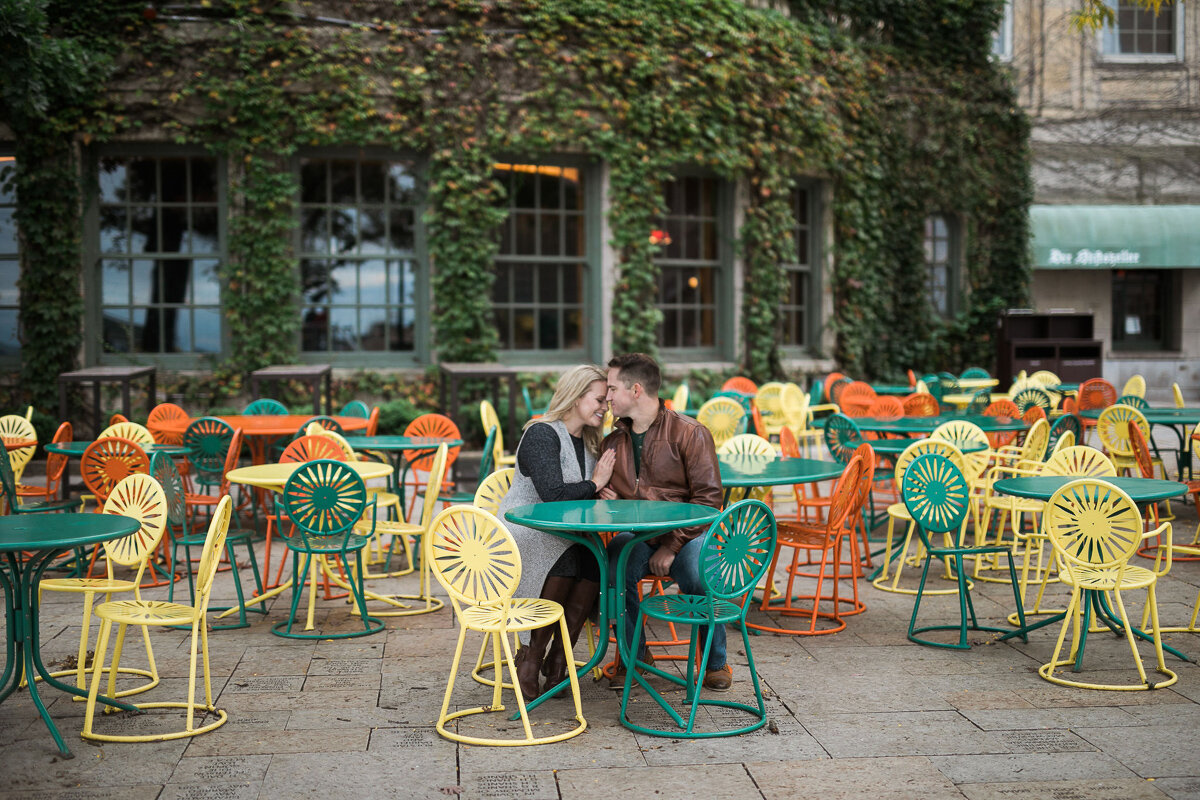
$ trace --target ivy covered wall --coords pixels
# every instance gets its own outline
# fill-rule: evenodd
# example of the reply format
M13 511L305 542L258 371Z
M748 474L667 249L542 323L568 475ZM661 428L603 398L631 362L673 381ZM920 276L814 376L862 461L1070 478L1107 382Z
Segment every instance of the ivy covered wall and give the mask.
M63 141L90 144L132 138L195 145L227 158L233 177L225 304L237 372L295 357L298 279L291 250L296 184L285 165L297 149L316 146L377 146L428 157L427 246L434 278L434 334L440 360L489 360L497 343L488 305L502 189L492 178L491 165L514 153L531 159L558 152L584 153L609 164L609 225L619 270L612 300L614 350L655 350L655 250L646 235L663 211L660 184L681 169L701 167L722 178L747 181L751 196L738 237L746 288L741 316L742 368L759 380L779 374L780 265L791 250L789 192L800 177L818 177L832 184L834 241L830 242L836 356L847 373L867 377L988 362L995 309L1025 301L1029 276L1025 219L1029 196L1027 128L1003 71L987 59L988 35L1002 0L933 0L919 4L861 0L793 5L791 15L745 7L734 0L456 0L335 3L230 0L164 5L105 0L83 3L12 0L0 33L1 52L51 64L65 48L86 65L71 86L26 83L3 90L1 111L19 145L23 350L32 398L41 402L78 343L83 307L73 299L54 313L60 335L48 342L35 322L47 300L30 288L49 278L79 282L79 192L62 192L33 214L24 204L77 172ZM963 313L943 321L928 310L921 236L926 215L955 214L967 224Z

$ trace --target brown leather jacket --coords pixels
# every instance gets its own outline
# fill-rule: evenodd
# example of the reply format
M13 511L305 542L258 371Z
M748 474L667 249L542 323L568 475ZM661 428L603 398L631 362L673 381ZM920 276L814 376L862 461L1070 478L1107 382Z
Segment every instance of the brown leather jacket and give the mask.
M714 442L711 433L697 421L666 409L660 400L658 415L647 431L642 446L640 475L635 469L631 433L631 421L626 418L618 420L612 433L603 440L602 451L614 450L616 454L613 474L609 485L621 499L642 499L697 503L719 509L722 505L722 487ZM666 545L676 554L688 541L706 532L707 525L671 531L651 540L658 546Z

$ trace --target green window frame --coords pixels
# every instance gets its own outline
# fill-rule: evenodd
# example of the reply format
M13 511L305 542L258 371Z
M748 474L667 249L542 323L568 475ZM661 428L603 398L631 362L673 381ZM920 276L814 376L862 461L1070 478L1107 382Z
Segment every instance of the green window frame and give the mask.
M925 219L923 236L924 256L927 273L927 295L934 312L943 317L951 317L957 310L958 278L960 243L959 225L957 219L947 214L934 214Z
M729 302L719 301L732 295L729 276L732 270L732 224L731 201L728 184L712 176L684 175L663 183L665 213L659 226L667 237L654 261L660 271L656 303L664 318L658 330L658 345L667 359L682 361L729 357Z
M795 356L814 354L818 351L821 325L820 306L820 266L822 249L820 237L820 201L819 184L801 181L792 191L790 201L792 212L793 258L781 264L785 280L785 290L780 305L781 344L786 354Z
M90 268L85 276L88 330L84 348L88 363L154 362L162 367L192 367L202 358L218 358L228 351L222 308L222 267L226 259L225 229L226 203L222 161L205 153L142 145L136 148L107 148L94 155L89 173L94 181L85 227Z
M15 181L16 160L10 148L0 148L0 364L15 365L20 363L21 349L19 329L20 296L18 284L20 275L19 240L15 217L17 204Z
M588 313L597 299L599 208L596 176L588 164L568 159L517 161L493 164L493 177L504 187L507 217L499 226L492 295L493 317L498 335L498 356L506 362L536 362L550 360L597 358L597 340L594 315Z
M347 366L415 365L427 357L429 338L428 272L421 225L424 196L424 165L413 157L383 152L335 153L315 152L302 154L297 163L299 179L297 248L301 294L299 312L301 317L300 350L302 361L321 361Z

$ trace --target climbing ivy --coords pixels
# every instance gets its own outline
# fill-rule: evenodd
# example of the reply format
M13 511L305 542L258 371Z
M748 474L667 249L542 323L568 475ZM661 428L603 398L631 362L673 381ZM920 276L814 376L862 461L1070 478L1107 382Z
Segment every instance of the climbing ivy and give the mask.
M44 115L54 126L14 128L20 147L49 154L22 164L22 205L53 181L46 163L71 172L69 153L52 154L50 138L72 134L87 144L135 126L226 157L231 189L225 303L236 371L295 357L299 286L292 247L297 190L292 161L299 148L377 146L422 157L427 165L425 226L434 295L433 334L441 361L494 359L497 341L489 307L497 224L504 219L503 188L492 178L492 164L512 158L552 159L555 153L583 153L607 165L609 243L618 258L611 310L614 349L654 352L661 315L655 305L658 247L647 235L661 223L664 182L696 168L744 187L749 199L736 241L745 272L739 356L743 372L761 380L780 375L782 263L792 260L790 192L802 176L820 177L831 184L834 354L849 373L874 378L909 365L932 369L982 359L994 310L1026 297L1029 265L1024 217L1029 200L1027 129L1006 74L986 59L989 32L1003 4L998 0L937 0L921 4L866 0L792 4L792 16L730 0L379 0L355 5L273 0L205 0L185 7L111 2L112 18L63 3L58 13L89 28L90 52L113 68L93 70L94 103L51 88ZM948 321L933 317L926 300L921 242L924 218L932 213L956 214L970 224L964 276L971 309ZM73 304L62 313L54 345L25 335L31 371L45 380L77 346L82 309ZM54 214L40 228L47 235L79 230L78 212ZM46 30L51 35L23 37L39 52L80 37ZM78 236L56 260L78 281ZM45 302L23 294L23 308Z

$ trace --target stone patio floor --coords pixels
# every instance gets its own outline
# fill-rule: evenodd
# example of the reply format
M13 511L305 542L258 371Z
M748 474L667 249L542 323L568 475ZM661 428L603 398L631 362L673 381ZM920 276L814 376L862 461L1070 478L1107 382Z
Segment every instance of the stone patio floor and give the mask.
M619 694L588 678L581 684L588 730L566 742L536 747L500 748L459 745L441 738L434 727L458 633L449 608L424 616L388 619L386 632L360 639L297 641L272 636L269 625L286 617L288 594L271 601L267 618L252 615L250 627L210 634L214 692L230 721L212 734L166 743L99 745L79 738L84 705L54 690L44 691L49 708L76 757L62 758L24 690L0 705L0 796L9 800L262 798L522 798L526 800L671 797L738 798L1025 798L1111 800L1135 798L1200 798L1200 744L1191 738L1200 728L1200 666L1166 656L1180 680L1170 688L1136 693L1057 687L1036 674L1053 649L1058 624L1033 632L1027 644L975 632L968 652L914 645L905 636L913 598L860 584L866 613L850 617L845 631L829 636L753 636L752 647L769 707L770 728L732 738L692 741L638 735L618 724ZM64 664L76 651L80 629L80 598L46 592L42 616L45 661ZM186 691L188 633L163 628L151 634L163 684L138 699L181 699ZM1186 625L1200 586L1200 562L1179 562L1160 584L1159 604L1163 625ZM1130 675L1132 662L1124 639L1098 633L1089 638L1084 668L1093 676ZM1014 603L1006 584L977 582L973 595L981 620L1000 625ZM732 699L753 697L744 647L731 635ZM344 601L321 600L317 617L324 633L349 629L349 610ZM563 725L571 703L553 699L532 715L540 731ZM101 730L150 730L163 721L119 713L97 723ZM954 598L931 597L922 605L922 620L957 622ZM456 686L456 700L467 705L487 703L491 691L465 677ZM1175 539L1190 542L1197 525L1195 510L1176 502ZM1200 636L1175 632L1164 641L1200 658ZM663 724L667 717L635 693L634 718ZM413 591L415 577L372 581L375 592ZM233 598L231 573L219 574L214 606ZM131 636L123 664L143 663L141 643ZM510 726L491 715L471 726L494 733ZM702 720L709 729L732 718L717 710ZM1142 593L1130 599L1133 618L1140 619ZM1065 593L1053 585L1051 603L1061 606ZM473 657L478 639L468 638L467 655ZM147 590L146 597L164 597L163 588ZM1140 649L1152 665L1151 647Z

